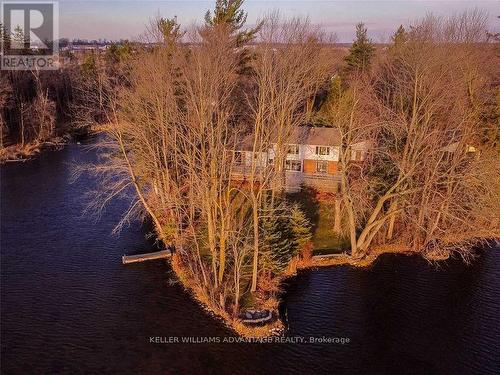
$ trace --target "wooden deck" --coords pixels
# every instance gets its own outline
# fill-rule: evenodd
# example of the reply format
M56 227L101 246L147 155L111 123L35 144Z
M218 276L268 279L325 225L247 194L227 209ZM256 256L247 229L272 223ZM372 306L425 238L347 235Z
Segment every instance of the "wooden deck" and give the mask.
M319 173L312 173L289 171L285 171L286 185L286 190L290 192L296 192L300 191L302 185L313 187L321 191L334 193L338 191L340 183L340 176L336 175ZM238 166L233 170L232 177L236 180L244 181L250 174L249 166ZM256 174L256 180L258 180L260 170L257 167Z

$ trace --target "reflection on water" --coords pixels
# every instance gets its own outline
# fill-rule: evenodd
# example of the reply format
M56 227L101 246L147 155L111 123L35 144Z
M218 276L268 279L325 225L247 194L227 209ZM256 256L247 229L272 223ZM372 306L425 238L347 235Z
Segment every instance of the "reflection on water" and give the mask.
M49 152L30 162L9 164L1 167L1 319L2 373L93 373L97 372L202 373L340 373L493 374L500 370L500 346L500 257L498 249L487 251L469 267L457 261L449 261L437 268L416 257L386 255L368 269L340 267L301 272L288 286L282 310L289 327L289 336L329 336L350 338L349 344L152 344L149 336L171 337L194 336L230 336L234 335L218 320L206 315L179 285L169 283L170 269L163 261L124 266L120 262L121 255L149 251L153 245L144 239L148 230L135 223L117 236L109 235L126 206L126 202L114 201L99 222L81 215L85 203L83 196L95 183L91 178L82 178L74 184L68 184L73 160L79 163L95 160L95 151L85 151L85 146L73 144L61 151Z

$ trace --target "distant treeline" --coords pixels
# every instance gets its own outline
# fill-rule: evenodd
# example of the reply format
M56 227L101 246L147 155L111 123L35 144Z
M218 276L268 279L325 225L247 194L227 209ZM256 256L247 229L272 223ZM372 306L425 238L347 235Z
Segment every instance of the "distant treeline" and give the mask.
M104 95L99 93L102 89L94 82L99 82L98 76L106 75L108 80L113 77L115 66L119 65L119 55L131 48L127 46L112 45L104 54L97 54L92 51L86 53L82 56L74 57L67 63L57 70L0 71L0 148L3 152L2 159L15 158L15 152L26 149L18 155L22 158L30 150L36 149L39 145L45 142L50 142L59 137L76 132L86 132L91 125L98 124L104 122L99 105L90 104L89 100L101 95L101 102L104 106ZM6 155L5 150L8 146L14 154L10 156Z
M16 144L24 145L37 140L42 141L47 140L64 131L63 126L69 122L69 108L72 97L72 84L70 69L57 71L1 71L0 76L0 100L2 109L1 114L2 121L1 146Z

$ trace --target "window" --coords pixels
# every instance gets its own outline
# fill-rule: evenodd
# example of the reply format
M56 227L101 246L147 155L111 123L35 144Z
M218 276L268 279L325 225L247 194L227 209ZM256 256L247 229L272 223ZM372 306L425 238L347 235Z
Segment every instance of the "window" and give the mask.
M285 170L288 171L296 171L300 172L302 170L301 161L295 160L286 160L285 165Z
M299 153L299 145L295 145L292 144L288 145L287 153L289 154L298 155Z
M353 150L352 153L352 160L355 161L362 161L363 159L363 155L362 150Z
M328 162L324 161L318 161L316 164L316 172L319 173L327 173L328 166Z
M240 151L235 151L234 156L235 164L240 165L242 164L242 160L243 160L242 156L242 152Z
M320 156L330 155L330 147L324 146L316 146L316 155L322 155Z

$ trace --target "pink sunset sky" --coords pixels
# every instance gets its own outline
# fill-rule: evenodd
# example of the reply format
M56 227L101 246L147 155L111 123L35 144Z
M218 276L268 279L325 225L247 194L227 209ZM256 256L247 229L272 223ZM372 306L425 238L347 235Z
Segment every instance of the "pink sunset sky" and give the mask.
M335 33L339 42L349 42L353 40L355 24L361 21L365 23L368 28L370 36L375 42L383 42L388 40L390 36L400 24L407 25L429 13L445 16L468 9L477 8L485 10L489 15L489 27L491 31L500 32L500 1L431 1L419 0L379 1L373 0L367 1L281 0L247 0L243 7L248 13L248 25L255 24L258 19L267 13L277 9L284 17L299 16L307 16L313 23L321 25L330 32ZM136 39L145 29L148 19L159 13L165 17L177 16L180 23L185 27L195 23L202 23L205 12L213 7L215 1L184 0L180 1L145 1L133 0L101 1L84 1L60 0L60 36L69 38L102 39Z

